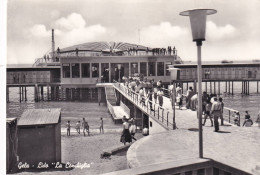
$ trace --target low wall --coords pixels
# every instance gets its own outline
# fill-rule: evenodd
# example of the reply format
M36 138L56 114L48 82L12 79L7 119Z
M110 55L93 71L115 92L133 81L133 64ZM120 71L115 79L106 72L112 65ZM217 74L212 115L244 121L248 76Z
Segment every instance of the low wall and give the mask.
M151 117L149 117L149 134L161 133L162 132L168 131L168 129L161 124L159 124L161 123L157 121Z

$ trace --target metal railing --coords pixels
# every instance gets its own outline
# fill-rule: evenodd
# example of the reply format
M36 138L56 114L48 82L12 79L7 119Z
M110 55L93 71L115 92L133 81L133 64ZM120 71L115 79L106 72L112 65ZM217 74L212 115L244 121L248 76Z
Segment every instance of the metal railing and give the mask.
M240 126L241 126L240 114L239 111L235 110L230 108L224 107L223 114L224 121L226 118L228 122L235 125ZM238 118L236 118L235 113L239 113L238 116Z
M148 100L148 98L144 96L142 97L137 93L128 87L126 87L123 83L119 83L115 81L114 82L114 86L117 90L131 101L137 106L144 112L168 128L172 128L174 127L173 124L174 118L173 113L172 111L160 106L152 101Z
M61 79L59 78L19 78L21 79L17 78L15 79L7 79L7 84L28 84L33 83L31 84L36 83L60 83L61 81Z

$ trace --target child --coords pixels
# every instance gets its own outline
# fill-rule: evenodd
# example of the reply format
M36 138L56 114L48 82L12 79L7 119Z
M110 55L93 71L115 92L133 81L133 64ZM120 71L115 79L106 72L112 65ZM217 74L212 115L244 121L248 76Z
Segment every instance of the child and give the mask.
M70 121L67 121L66 127L67 129L67 136L70 136L70 130L71 124L70 126Z
M76 124L76 127L75 128L79 135L80 133L80 122L79 120Z
M103 118L100 118L101 121L99 129L100 129L100 134L101 132L102 130L102 133L104 133L103 124Z
M89 137L89 127L88 122L85 121L85 118L83 118L82 127L84 135L85 137L85 129L88 134Z
M234 118L234 124L238 126L240 126L239 121L239 112L233 112L235 113Z
M247 127L251 127L253 125L253 121L249 118L251 117L247 118L246 117L245 123L244 121L243 126Z

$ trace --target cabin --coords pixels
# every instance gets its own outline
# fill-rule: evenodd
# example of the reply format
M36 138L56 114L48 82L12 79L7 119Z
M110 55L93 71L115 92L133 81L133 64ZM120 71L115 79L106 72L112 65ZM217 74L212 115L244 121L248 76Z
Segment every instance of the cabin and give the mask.
M12 172L16 169L16 159L17 141L17 118L6 118L6 171L11 173Z
M36 168L40 162L47 163L50 167L52 163L61 162L61 109L27 109L22 115L17 124L18 130L18 161L20 162L29 164L31 168Z

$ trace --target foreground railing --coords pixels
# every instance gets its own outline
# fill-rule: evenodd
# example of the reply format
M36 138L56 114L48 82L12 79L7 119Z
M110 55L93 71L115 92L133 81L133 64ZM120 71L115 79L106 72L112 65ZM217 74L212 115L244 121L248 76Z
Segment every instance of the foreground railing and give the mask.
M235 110L230 108L224 107L223 116L225 121L226 118L228 122L235 125L240 126L241 126L241 121L239 111ZM237 118L235 114L235 113L238 113Z
M142 97L137 93L128 87L126 87L123 83L119 83L115 81L114 82L114 86L117 90L131 101L137 106L144 112L155 119L168 128L174 128L174 123L175 119L172 111L166 108L160 106L152 101L148 100L148 98L146 97Z

